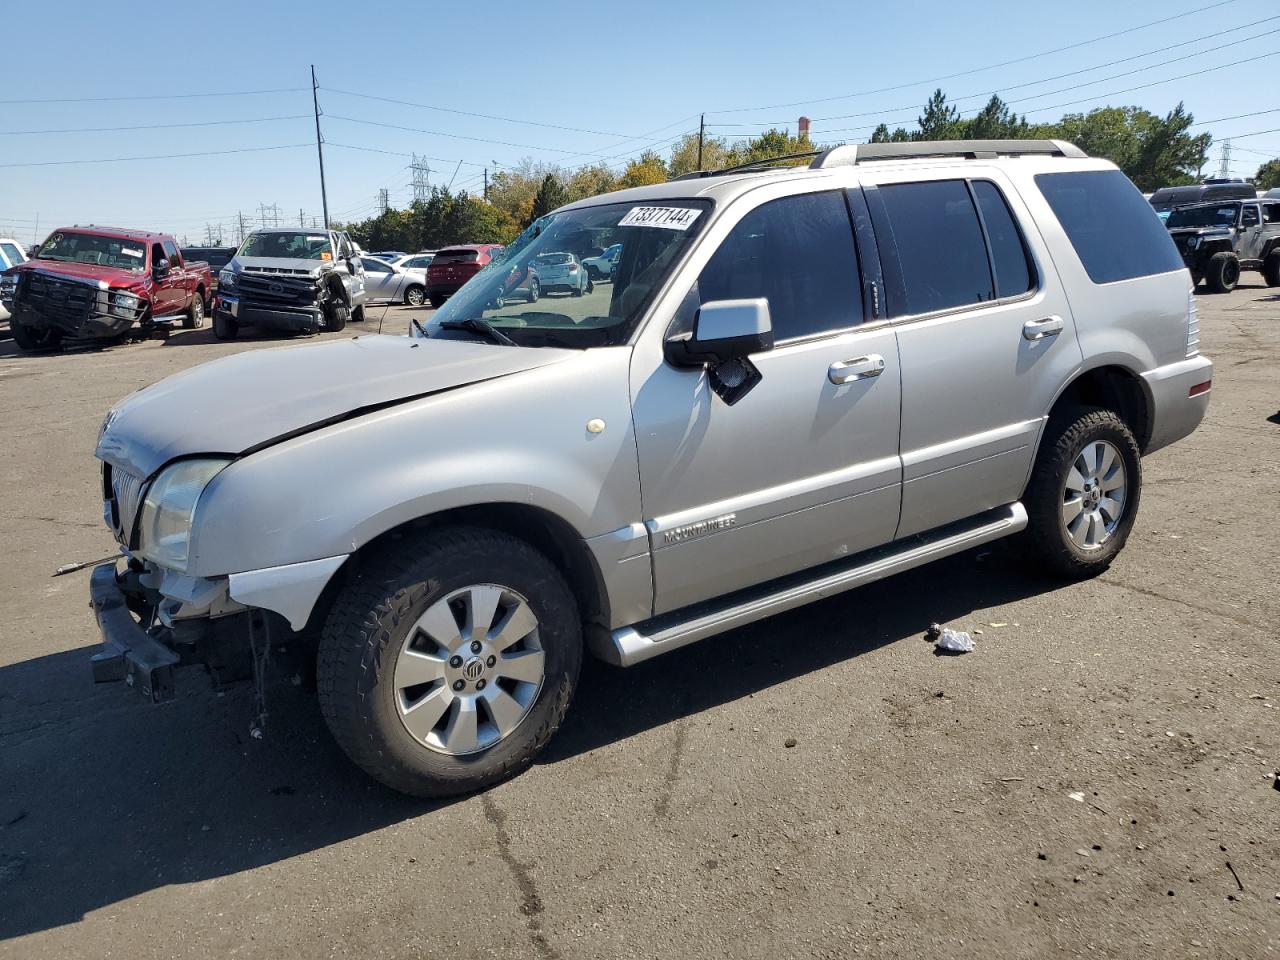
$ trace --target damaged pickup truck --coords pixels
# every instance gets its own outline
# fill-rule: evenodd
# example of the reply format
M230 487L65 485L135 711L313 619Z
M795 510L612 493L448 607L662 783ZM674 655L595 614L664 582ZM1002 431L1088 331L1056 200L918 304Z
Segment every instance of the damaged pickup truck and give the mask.
M344 232L290 228L272 228L256 231L246 238L232 260L219 274L218 291L213 314L213 332L219 340L235 339L242 327L250 325L279 332L300 333L343 330L348 321L359 322L365 319L365 274L356 247Z
M207 262L185 261L173 236L143 231L91 226L56 229L29 260L0 275L0 300L12 314L11 329L15 342L24 351L58 350L65 339L112 340L131 334L147 337L169 321L178 320L185 329L202 326L213 280Z

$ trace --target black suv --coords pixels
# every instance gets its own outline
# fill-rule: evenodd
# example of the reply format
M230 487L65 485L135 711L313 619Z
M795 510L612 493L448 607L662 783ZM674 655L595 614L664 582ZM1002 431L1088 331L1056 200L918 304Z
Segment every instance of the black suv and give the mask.
M1170 213L1166 225L1196 285L1204 283L1211 292L1225 293L1235 289L1241 270L1261 270L1269 286L1280 286L1280 200L1263 199L1259 200L1225 200L1180 206Z

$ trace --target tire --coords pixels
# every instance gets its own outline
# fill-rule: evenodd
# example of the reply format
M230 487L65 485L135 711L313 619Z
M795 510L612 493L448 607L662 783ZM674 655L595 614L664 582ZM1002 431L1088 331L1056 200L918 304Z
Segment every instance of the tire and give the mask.
M49 352L59 350L61 346L63 337L62 332L54 329L47 329L38 332L23 324L11 319L10 324L11 335L19 348L25 352Z
M1230 293L1238 283L1240 271L1239 262L1235 254L1230 252L1220 252L1212 255L1206 267L1206 282L1210 291L1216 293Z
M215 310L213 314L212 327L215 338L224 341L237 339L240 324L226 311Z
M1191 276L1193 283L1193 287L1198 288L1204 283L1204 277L1202 273L1198 271L1192 271Z
M439 309L444 304L446 297L434 294L429 296L429 300L433 309Z
M535 303L541 298L541 288L540 283L536 278L532 279L528 289L529 291L529 303Z
M426 292L424 287L418 284L413 284L405 292L405 296L404 301L407 306L420 307L426 302Z
M325 314L325 322L324 331L329 332L338 332L345 329L350 315L349 308L344 304L336 303L330 305Z
M570 292L572 297L579 298L583 296L584 290L581 285L575 285Z
M602 278L602 274L596 266L589 265L587 268L588 277L592 280L598 280Z
M492 309L499 310L505 307L506 301L505 294L500 293L492 300Z
M1280 286L1280 249L1275 249L1265 259L1263 265L1263 272L1265 280L1268 286L1273 287Z
M592 278L588 277L588 281L585 289L585 293L589 294L593 292L595 288L595 284Z
M355 764L390 788L416 796L441 797L485 789L525 769L558 729L574 694L582 659L581 623L576 601L561 574L540 552L513 536L473 527L440 527L400 540L358 570L340 590L321 634L316 670L321 711L337 742ZM471 610L488 608L481 598L499 596L478 654L468 641ZM510 636L525 635L504 648L488 639L501 629L505 616L521 622ZM501 665L522 663L527 681L515 681ZM503 733L496 718L513 704L523 712L506 716L510 728ZM454 641L446 650L422 628L425 621L432 633ZM490 698L511 702L496 713L488 706ZM534 617L532 630L524 634L529 621L518 609ZM469 726L461 719L468 715L477 721Z
M351 309L349 318L349 322L354 323L363 323L366 319L366 304L361 304Z
M205 313L203 294L198 291L193 296L187 313L182 317L181 326L185 329L196 329L203 326Z
M1142 488L1140 449L1130 429L1114 411L1096 407L1073 407L1051 417L1023 500L1030 519L1023 541L1035 560L1049 573L1069 579L1085 579L1103 572L1123 547L1136 519ZM1102 453L1102 469L1096 469L1098 451ZM1096 534L1096 544L1084 543ZM1073 504L1082 508L1072 515Z

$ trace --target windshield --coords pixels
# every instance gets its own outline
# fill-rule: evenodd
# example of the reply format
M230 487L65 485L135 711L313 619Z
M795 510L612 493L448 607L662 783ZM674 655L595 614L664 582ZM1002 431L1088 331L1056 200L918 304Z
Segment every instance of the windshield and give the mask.
M1220 205L1189 207L1175 209L1169 216L1166 222L1169 227L1231 226L1235 224L1239 210L1239 204L1224 204Z
M39 251L39 259L90 264L128 270L134 272L144 272L146 268L146 247L144 242L82 233L58 232L49 237Z
M332 250L328 236L322 233L299 231L284 232L266 232L253 234L245 240L238 253L239 257L317 260L332 260Z
M710 201L682 199L651 204L617 203L556 212L539 219L435 313L433 323L482 319L517 343L529 346L549 345L582 348L626 343L650 300L709 219ZM595 279L575 263L615 244L621 249L611 277ZM537 271L557 266L556 283L543 288Z

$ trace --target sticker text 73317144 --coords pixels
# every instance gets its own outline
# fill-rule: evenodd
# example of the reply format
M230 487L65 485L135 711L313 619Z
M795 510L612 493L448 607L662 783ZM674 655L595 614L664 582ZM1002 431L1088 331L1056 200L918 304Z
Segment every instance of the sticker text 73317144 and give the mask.
M652 227L685 231L696 221L701 212L697 209L674 207L656 207L642 206L633 208L620 220L618 226Z

